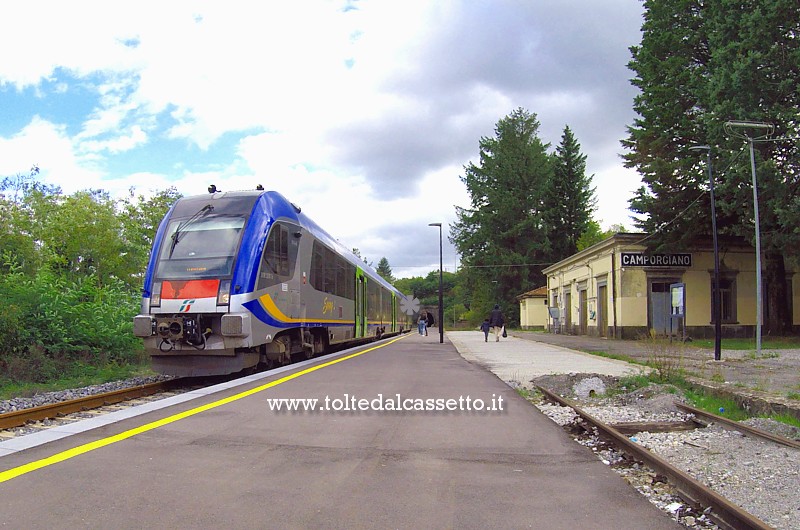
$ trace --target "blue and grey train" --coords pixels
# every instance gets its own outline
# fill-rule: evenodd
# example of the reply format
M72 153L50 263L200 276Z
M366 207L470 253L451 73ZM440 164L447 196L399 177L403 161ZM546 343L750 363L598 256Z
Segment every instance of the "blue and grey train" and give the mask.
M134 333L143 339L155 371L178 376L226 375L262 365L271 366L289 363L294 358L307 358L344 345L372 340L411 329L410 317L401 310L407 308L407 298L276 191L256 191L218 192L212 185L208 195L181 198L172 206L158 228L144 281L141 313L134 318Z

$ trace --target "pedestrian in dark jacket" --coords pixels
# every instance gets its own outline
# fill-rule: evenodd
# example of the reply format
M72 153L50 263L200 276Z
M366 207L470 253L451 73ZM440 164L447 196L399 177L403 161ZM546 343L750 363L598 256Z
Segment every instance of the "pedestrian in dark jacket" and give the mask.
M485 337L485 342L488 342L488 338L489 332L491 327L489 323L489 319L485 319L480 328L484 333Z
M500 337L503 331L504 325L504 318L499 306L500 305L495 305L493 310L491 311L489 319L489 324L496 338L496 342L499 342Z
M430 312L431 311L427 312L427 328L430 328L434 326L435 322L435 320L432 313Z

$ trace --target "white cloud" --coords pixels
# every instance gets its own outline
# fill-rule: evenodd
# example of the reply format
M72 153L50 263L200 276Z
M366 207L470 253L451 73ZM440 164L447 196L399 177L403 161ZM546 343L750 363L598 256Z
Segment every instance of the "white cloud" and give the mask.
M5 55L0 68L0 91L32 87L48 103L41 79L57 82L48 90L68 95L77 83L97 94L97 106L74 123L58 123L31 116L24 128L0 139L0 172L10 175L38 163L44 178L69 190L96 186L122 193L132 185L141 191L175 186L185 194L204 193L211 182L223 189L253 188L257 183L281 192L347 245L359 247L375 263L385 251L391 262L410 267L438 264L438 252L428 222L454 222L454 204L467 205L468 197L459 176L470 159L477 159L480 137L493 135L496 122L519 106L538 115L543 140L557 146L564 125L570 125L587 156L587 172L594 173L600 205L596 216L605 224L628 223L627 198L640 182L636 173L621 166L619 141L632 117L627 47L636 43L642 13L639 0L616 0L597 5L571 0L474 2L457 0L388 2L384 0L287 2L147 0L128 5L95 0L76 4L57 1L0 4L0 48L19 52ZM166 137L177 150L182 141L203 151L187 149L186 159L172 167L154 165L148 151ZM226 158L210 159L222 137L228 142L239 139L235 152ZM111 174L108 169L137 156L136 168Z
M66 134L63 126L55 125L36 116L32 121L17 134L10 138L0 138L0 175L25 174L34 164L40 168L40 177L48 183L60 186L66 191L99 187L103 173L94 169L77 155L72 141Z

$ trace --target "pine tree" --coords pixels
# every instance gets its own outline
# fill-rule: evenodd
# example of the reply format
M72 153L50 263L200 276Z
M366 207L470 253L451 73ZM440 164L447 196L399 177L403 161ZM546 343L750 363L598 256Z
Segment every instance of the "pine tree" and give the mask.
M553 174L548 187L546 198L546 219L550 235L553 261L559 261L575 253L578 249L578 241L583 233L589 228L592 213L596 207L595 188L591 186L593 176L586 174L586 155L581 154L580 146L570 128L566 125L560 143L553 158Z
M539 123L535 115L519 108L496 123L495 137L480 139L480 163L465 165L465 175L460 178L467 187L471 201L470 208L457 208L458 220L451 230L451 239L457 247L467 271L467 286L473 293L472 311L488 311L494 303L501 303L513 322L514 313L510 311L516 304L514 297L524 288L542 284L544 278L541 271L550 251L544 217L544 191L552 175L552 164L545 145L538 137Z
M389 283L393 283L395 280L393 276L391 267L386 257L382 257L379 261L377 266L376 271L379 275Z

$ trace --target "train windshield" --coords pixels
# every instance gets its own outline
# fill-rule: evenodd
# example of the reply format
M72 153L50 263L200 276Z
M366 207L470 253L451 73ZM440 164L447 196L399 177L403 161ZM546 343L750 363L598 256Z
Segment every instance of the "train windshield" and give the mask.
M188 219L172 220L169 225L160 252L156 276L161 279L185 279L229 276L232 272L236 253L246 220L245 216L229 215L211 215L202 211Z

